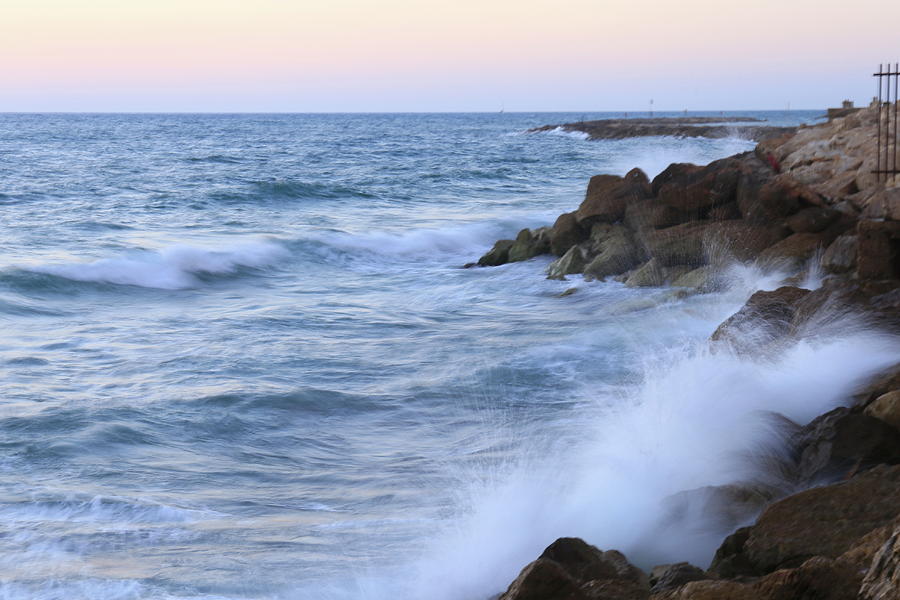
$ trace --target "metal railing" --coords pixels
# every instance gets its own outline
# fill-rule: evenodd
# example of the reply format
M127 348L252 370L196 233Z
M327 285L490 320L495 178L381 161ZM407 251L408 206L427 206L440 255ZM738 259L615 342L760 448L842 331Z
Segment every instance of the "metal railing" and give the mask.
M900 63L890 64L879 64L879 71L872 75L878 79L877 113L877 137L876 168L873 172L877 174L878 179L887 179L894 175L900 174L900 164L898 160L898 112L898 93L900 85ZM893 83L893 102L891 93Z

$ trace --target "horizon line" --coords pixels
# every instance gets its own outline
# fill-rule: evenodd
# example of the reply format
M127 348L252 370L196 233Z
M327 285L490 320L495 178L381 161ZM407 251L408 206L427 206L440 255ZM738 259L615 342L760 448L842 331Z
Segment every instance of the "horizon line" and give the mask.
M645 109L635 110L519 110L490 111L484 110L459 110L411 111L407 110L361 111L280 111L224 110L220 111L210 110L92 110L0 110L0 115L120 115L124 114L143 115L304 115L312 114L335 115L416 114L518 114L540 113L547 114L572 113L599 114L621 113L653 115L664 113L676 113L680 114L703 113L768 112L803 112L826 111L827 108L811 108L755 109L754 108L734 109L699 109L659 110L649 111Z

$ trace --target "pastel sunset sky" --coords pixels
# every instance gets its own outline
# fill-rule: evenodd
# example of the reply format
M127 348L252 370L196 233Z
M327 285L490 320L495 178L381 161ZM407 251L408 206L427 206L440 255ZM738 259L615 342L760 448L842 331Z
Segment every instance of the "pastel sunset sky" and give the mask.
M900 2L889 0L759 0L740 2L704 0L446 0L0 0L0 111L393 111L644 110L652 97L657 110L825 108L847 98L866 103L876 91L872 73L881 61L900 60Z

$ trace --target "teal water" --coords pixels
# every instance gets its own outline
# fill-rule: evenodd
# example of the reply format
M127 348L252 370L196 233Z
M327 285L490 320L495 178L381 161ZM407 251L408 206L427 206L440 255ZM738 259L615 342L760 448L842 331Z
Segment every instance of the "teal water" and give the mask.
M756 382L755 366L740 362L714 366L692 349L766 277L753 271L730 293L677 301L664 290L630 290L618 284L547 281L546 257L493 269L461 269L502 237L513 237L521 227L547 224L580 202L588 175L640 166L652 176L673 161L705 162L753 147L747 140L651 138L591 143L572 135L521 133L529 127L580 119L582 114L406 115L28 115L0 114L0 393L0 598L229 598L483 598L497 591L555 535L581 535L639 552L643 541L634 520L659 493L633 493L624 507L607 503L629 486L608 469L642 454L621 441L622 457L609 451L610 432L598 428L628 407L655 406L647 363L690 364L703 373L677 385L686 390L711 378L705 369ZM895 350L871 346L855 370L831 382L834 393L792 408L797 418L809 415ZM706 483L724 476L709 465L661 487ZM747 113L781 125L814 120L816 113ZM799 349L798 359L834 348ZM809 358L808 378L822 376ZM577 295L557 297L574 285Z

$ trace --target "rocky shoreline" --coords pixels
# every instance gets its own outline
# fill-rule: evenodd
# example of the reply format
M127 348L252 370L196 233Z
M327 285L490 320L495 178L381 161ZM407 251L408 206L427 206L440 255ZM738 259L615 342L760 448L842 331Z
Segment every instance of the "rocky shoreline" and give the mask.
M620 139L650 136L701 137L712 138L721 138L738 136L757 141L776 135L792 132L796 128L759 125L764 121L749 117L723 117L632 118L595 120L542 126L528 130L526 133L535 133L555 130L584 133L589 140L610 139Z
M753 151L703 165L673 164L652 180L637 168L624 176L598 175L591 179L579 209L559 216L554 225L520 232L515 240L501 240L476 263L492 267L549 253L557 257L548 267L548 277L558 279L577 274L587 280L613 278L629 286L671 286L687 294L718 290L723 266L738 260L791 273L777 290L757 292L713 333L710 344L726 344L733 352L758 352L819 326L823 306L831 313L855 313L881 331L900 335L900 179L885 183L874 176L876 114L871 108L824 124L765 137ZM711 514L728 514L738 528L722 542L710 565L670 564L643 573L616 550L602 551L577 538L562 538L551 543L498 598L502 600L734 600L844 599L889 600L900 599L900 362L873 379L839 407L804 425L783 421L787 451L770 465L791 487L733 485L682 492L700 501ZM809 290L801 284L813 274L823 281Z

